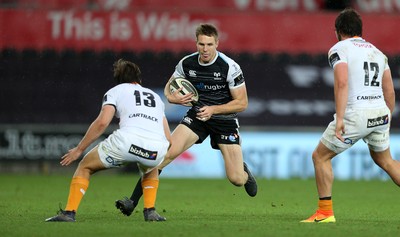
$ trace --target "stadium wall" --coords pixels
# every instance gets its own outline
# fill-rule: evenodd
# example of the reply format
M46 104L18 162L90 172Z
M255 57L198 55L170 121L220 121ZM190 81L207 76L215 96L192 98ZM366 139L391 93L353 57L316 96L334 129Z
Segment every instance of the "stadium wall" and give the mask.
M69 167L63 167L59 165L60 157L77 144L83 136L87 127L86 125L47 125L41 126L28 124L15 126L0 126L0 173L30 173L53 174L67 173L72 174L77 162ZM311 156L313 150L317 144L323 131L319 129L277 131L259 128L242 127L241 131L243 153L244 159L258 178L277 179L285 179L298 178L302 179L313 178L314 172ZM225 178L225 172L223 159L219 151L210 148L210 142L207 138L203 143L192 147L179 156L176 160L166 167L162 173L163 177L186 178ZM373 179L386 180L390 178L370 159L367 145L360 140L353 148L341 154L333 160L333 167L336 178L344 180L352 179L359 180L369 180ZM137 172L137 167L132 164L122 169L114 169L113 172ZM400 147L393 145L391 151L395 158L400 157ZM400 141L400 134L396 133L391 136L391 143L397 145ZM115 127L111 126L99 140L105 138ZM85 151L90 150L93 146Z

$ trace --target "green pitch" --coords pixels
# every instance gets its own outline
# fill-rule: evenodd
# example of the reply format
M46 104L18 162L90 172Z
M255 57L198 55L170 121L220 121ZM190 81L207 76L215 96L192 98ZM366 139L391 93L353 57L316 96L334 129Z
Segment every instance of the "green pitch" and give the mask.
M34 237L49 236L61 237L92 236L110 236L121 237L125 236L180 237L247 236L245 237L270 236L288 237L292 236L319 237L336 236L359 237L376 236L400 236L400 189L390 181L334 181L334 206L337 223L323 224L298 223L303 219L314 213L317 203L317 198L314 180L274 180L258 179L259 193L255 198L248 197L243 188L237 188L230 184L227 179L161 179L156 208L158 212L167 218L167 222L153 223L144 222L142 212L142 201L130 217L123 216L114 206L114 201L124 196L130 195L132 187L139 176L119 175L105 172L93 175L89 188L81 204L75 223L44 223L45 218L55 215L60 203L65 207L71 175L54 176L26 175L0 175L0 236L30 236Z

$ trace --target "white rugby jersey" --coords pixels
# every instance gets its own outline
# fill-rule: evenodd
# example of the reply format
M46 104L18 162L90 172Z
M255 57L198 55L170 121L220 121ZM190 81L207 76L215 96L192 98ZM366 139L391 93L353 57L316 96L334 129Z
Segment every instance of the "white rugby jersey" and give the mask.
M122 131L132 131L139 134L148 133L145 135L165 137L163 122L163 117L165 117L165 106L159 95L153 91L138 84L127 83L123 83L112 88L106 92L103 98L103 105L113 105L116 110L115 116L120 119L119 126Z
M356 108L374 108L381 107L386 105L384 100L382 86L382 80L383 72L389 68L387 58L383 53L370 43L359 37L355 37L340 41L333 46L329 51L328 58L330 66L334 68L338 63L347 63L348 69L348 98L347 107Z

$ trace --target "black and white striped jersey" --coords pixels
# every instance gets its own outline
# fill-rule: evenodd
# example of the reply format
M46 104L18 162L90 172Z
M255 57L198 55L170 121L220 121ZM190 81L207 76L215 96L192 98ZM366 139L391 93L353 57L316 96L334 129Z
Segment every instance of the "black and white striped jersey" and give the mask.
M191 108L195 110L196 106L211 105L218 105L225 104L232 100L230 90L246 85L245 84L243 73L239 65L233 60L221 52L217 52L217 57L212 61L206 64L200 63L199 60L199 53L197 52L186 56L178 62L172 77L183 77L189 80L196 88L199 94L199 100L197 105ZM213 115L212 118L219 119L228 119L237 118L237 113L230 114L225 114Z

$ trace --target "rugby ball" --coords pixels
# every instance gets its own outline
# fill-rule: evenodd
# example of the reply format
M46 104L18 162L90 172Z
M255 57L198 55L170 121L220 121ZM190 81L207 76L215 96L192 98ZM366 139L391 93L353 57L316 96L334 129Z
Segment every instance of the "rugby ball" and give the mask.
M184 78L183 78L177 77L179 78L173 78L170 83L170 89L171 93L174 93L177 89L181 88L183 89L179 92L183 95L185 95L189 93L193 93L193 97L192 97L194 102L197 102L199 98L198 92L197 92L196 88L192 85L190 81ZM187 106L193 106L193 103L187 103L189 104L184 104Z

